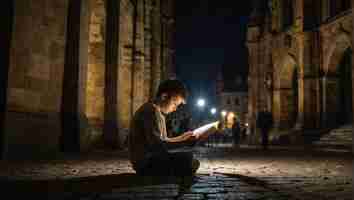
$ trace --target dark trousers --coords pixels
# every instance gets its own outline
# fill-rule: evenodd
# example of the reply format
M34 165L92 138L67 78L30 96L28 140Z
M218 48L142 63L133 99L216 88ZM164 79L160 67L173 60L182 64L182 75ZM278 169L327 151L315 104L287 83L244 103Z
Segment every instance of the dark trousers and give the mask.
M199 161L193 159L193 152L176 152L174 153L168 153L160 155L156 155L152 157L146 162L145 166L137 170L137 173L141 175L151 176L193 176L195 172L199 166Z
M262 130L261 128L262 142L263 149L267 149L268 147L268 141L269 129L265 128L263 128Z

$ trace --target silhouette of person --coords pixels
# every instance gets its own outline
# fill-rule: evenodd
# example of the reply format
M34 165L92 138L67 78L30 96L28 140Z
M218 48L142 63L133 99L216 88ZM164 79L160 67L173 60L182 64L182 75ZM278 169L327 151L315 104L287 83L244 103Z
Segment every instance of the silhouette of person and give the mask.
M266 150L268 149L269 131L272 127L273 123L273 118L271 113L264 108L262 108L262 109L258 114L257 119L257 123L256 121L257 127L261 130L262 146L265 151Z
M234 121L232 127L232 132L234 147L237 148L239 147L241 135L241 129L239 119L238 121L236 117L234 117Z

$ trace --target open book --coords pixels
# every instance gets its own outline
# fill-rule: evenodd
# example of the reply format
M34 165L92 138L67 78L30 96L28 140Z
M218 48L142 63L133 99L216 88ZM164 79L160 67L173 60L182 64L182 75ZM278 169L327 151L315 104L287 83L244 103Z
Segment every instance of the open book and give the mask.
M219 123L219 121L215 121L217 122L213 122L202 126L194 130L193 131L193 135L197 137L199 137L204 134L208 134L216 131Z

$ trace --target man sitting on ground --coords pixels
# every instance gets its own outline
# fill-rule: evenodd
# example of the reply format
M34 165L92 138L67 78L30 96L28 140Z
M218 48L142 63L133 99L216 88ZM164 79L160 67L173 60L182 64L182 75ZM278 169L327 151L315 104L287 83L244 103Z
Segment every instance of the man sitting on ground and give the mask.
M192 152L169 152L168 149L169 144L174 144L197 140L192 131L187 131L176 137L168 137L166 129L166 123L164 115L175 111L180 104L185 103L187 96L187 91L183 83L177 80L166 80L160 84L156 96L154 100L147 102L140 107L135 113L132 120L129 138L129 146L130 160L135 171L140 175L178 176L193 176L196 172L200 165L199 161L193 158Z

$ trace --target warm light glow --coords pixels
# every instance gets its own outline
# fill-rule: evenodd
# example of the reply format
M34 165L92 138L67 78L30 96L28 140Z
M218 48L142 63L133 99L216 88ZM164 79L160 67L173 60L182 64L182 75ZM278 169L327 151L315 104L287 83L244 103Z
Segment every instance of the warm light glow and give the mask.
M213 113L213 116L216 112L216 108L212 108L210 111L212 115Z
M229 112L228 115L229 118L231 118L235 117L235 114L233 112Z
M248 127L248 123L244 123L246 124L244 125Z
M203 99L198 99L197 104L199 107L204 107L205 105L205 100Z
M224 109L221 113L222 116L225 117L227 113L226 109L225 111Z

